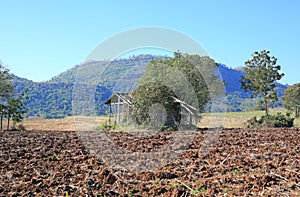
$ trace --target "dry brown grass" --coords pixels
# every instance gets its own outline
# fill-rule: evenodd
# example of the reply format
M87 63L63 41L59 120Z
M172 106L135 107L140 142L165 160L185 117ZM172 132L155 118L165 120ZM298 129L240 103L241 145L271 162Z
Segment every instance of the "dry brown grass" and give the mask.
M107 121L107 117L102 116L100 117L75 116L74 116L72 117L68 117L60 119L25 119L22 123L27 130L50 131L69 131L90 130L94 130L98 126L102 124ZM259 117L265 113L262 111L257 111L255 112L238 112L222 113L202 114L200 124L199 122L198 127L203 128L213 128L217 127L228 128L245 128L245 122L251 118L255 116ZM300 119L295 119L295 127L300 127ZM4 121L3 128L6 128L6 121ZM271 113L278 113L275 111Z
M50 131L76 131L81 129L82 130L90 130L94 129L98 126L105 122L108 119L105 117L92 117L80 116L77 116L73 117L69 117L58 119L27 119L23 121L23 125L25 126L26 130Z
M245 128L247 120L248 120L254 117L254 116L259 117L264 115L264 111L252 111L250 112L238 112L220 113L202 114L200 124L199 122L198 127L203 128L213 128L217 127L228 128ZM294 120L294 127L300 127L300 119L299 118ZM284 113L287 111L281 110L273 110L269 112L274 115L278 112Z

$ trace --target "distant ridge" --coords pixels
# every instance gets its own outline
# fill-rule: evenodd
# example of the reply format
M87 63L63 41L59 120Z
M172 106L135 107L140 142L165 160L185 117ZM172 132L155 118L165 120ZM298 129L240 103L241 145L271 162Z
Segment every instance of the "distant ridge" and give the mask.
M45 82L36 82L23 78L14 75L13 78L15 89L18 94L28 88L28 95L30 99L27 101L26 105L29 110L28 116L39 116L45 118L59 118L72 115L72 99L73 85L75 81L80 82L87 79L81 79L77 72L80 71L82 76L89 79L91 83L98 84L97 88L101 94L94 95L97 103L103 103L112 93L114 87L124 72L130 71L127 79L124 79L123 83L130 83L130 80L137 80L144 73L146 64L151 60L166 58L165 56L140 55L128 58L111 61L97 61L89 62L75 66ZM241 67L235 68L230 68L223 64L219 63L218 64L219 71L225 83L225 90L228 97L228 106L230 111L241 111L248 107L243 105L243 99L248 99L250 93L246 93L241 89L240 80L242 75L244 74ZM288 85L277 84L276 90L280 98L283 94ZM107 111L105 107L97 108L99 114L103 114ZM95 74L95 70L101 70L102 69L103 73L100 78ZM94 109L84 109L88 112ZM277 105L281 105L280 101Z

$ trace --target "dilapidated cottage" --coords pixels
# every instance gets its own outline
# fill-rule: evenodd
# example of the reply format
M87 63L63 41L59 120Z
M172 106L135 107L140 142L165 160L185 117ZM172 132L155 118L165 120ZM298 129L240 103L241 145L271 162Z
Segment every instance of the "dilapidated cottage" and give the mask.
M126 122L127 124L132 123L132 119L130 114L134 106L132 102L132 95L128 93L114 93L110 98L105 101L105 104L109 105L110 116L109 117L109 121L111 124L113 118L114 123L118 124ZM194 107L177 98L173 97L169 98L173 100L173 102L177 103L181 110L180 111L181 114L178 116L181 118L175 117L168 117L169 119L173 119L174 122L183 123L187 124L192 125L193 121L193 119L197 114L199 111Z
M111 122L111 117L113 114L114 122L115 123L119 124L122 121L130 121L130 117L129 112L130 114L130 108L134 107L133 106L131 102L131 98L130 94L126 93L115 93L106 101L105 102L106 105L109 105L110 116L109 117L109 122Z

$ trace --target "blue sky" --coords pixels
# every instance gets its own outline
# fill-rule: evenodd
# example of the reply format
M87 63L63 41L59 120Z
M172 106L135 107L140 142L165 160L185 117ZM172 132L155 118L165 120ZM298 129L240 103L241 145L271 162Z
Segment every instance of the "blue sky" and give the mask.
M38 1L28 0L24 1L16 0L0 0L0 22L1 26L0 35L0 59L16 75L37 81L44 81L78 64L82 63L89 53L99 44L111 36L123 31L144 26L164 27L186 34L195 40L218 62L223 63L230 67L235 67L243 65L245 61L251 58L251 54L257 50L271 50L271 55L278 57L278 63L282 66L282 70L286 75L280 82L291 84L300 82L299 77L300 71L298 63L300 48L300 1L294 0L208 0L166 1L159 0L143 1L139 0L117 1L91 1L51 0Z

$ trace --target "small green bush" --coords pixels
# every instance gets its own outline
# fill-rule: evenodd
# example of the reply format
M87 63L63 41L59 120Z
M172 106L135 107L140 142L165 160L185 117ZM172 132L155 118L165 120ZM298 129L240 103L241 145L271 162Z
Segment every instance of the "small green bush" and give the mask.
M293 127L294 123L294 117L293 119L290 115L290 113L286 113L285 115L279 112L275 115L265 115L258 119L255 117L254 117L247 121L247 126L248 128L259 127Z
M117 128L117 124L113 123L108 123L107 121L102 124L96 127L96 131L105 131L116 130Z

